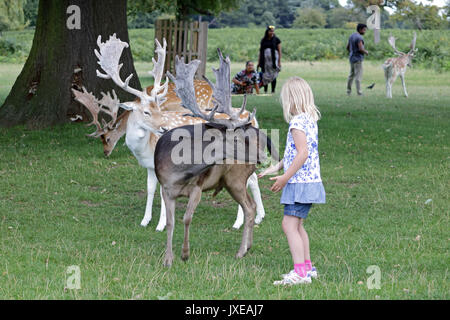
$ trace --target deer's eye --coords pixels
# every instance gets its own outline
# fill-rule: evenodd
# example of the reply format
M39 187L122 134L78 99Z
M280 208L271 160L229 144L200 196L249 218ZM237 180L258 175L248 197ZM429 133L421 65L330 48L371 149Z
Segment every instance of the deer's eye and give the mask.
M144 111L144 114L147 116L151 116L151 113L147 111Z

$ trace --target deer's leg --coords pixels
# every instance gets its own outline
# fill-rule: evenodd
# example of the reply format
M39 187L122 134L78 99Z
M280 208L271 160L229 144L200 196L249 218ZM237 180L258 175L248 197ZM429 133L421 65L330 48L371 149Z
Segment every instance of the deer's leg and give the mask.
M402 84L405 97L408 97L407 90L406 91L406 86L404 76L404 74L400 74L400 77Z
M386 86L386 97L389 98L389 76L390 70L389 66L385 66L384 69L385 80Z
M238 210L237 217L235 223L233 224L233 228L235 229L239 229L242 225L244 222L244 213L242 208L243 207L239 205Z
M256 204L247 192L245 183L240 183L237 181L231 181L225 185L227 185L227 189L231 195L242 207L244 212L245 220L242 240L240 248L236 255L236 258L242 258L248 251L252 245L253 235L253 230L255 218Z
M193 214L200 201L202 191L200 187L195 187L190 193L186 211L183 220L185 226L184 239L181 258L185 261L189 258L190 251L189 242L189 230L190 224L192 220Z
M161 205L161 209L159 222L156 228L156 231L163 231L166 225L166 209L165 204L162 193L162 187L160 187Z
M397 73L395 72L398 72L394 70L390 78L389 79L388 84L389 82L389 98L392 98L392 90L393 84L395 81L397 77Z
M148 168L147 171L148 171L147 184L147 200L145 214L143 219L141 222L141 226L147 226L150 221L151 221L152 217L152 206L158 180L157 179L155 172L153 168Z
M253 173L249 178L248 180L248 184L250 188L254 200L256 204L256 217L255 222L256 224L260 224L265 216L265 212L262 200L261 193L258 182L257 174Z
M265 216L265 212L263 204L260 190L256 173L253 173L247 181L247 187L249 187L252 193L254 199L256 203L256 209L257 215L255 221L256 224L260 224ZM244 222L244 213L242 207L243 206L239 206L236 220L233 226L234 229L239 229Z
M166 224L167 232L167 238L166 251L165 255L164 264L167 267L171 267L173 260L173 252L172 245L173 233L175 221L175 206L176 202L175 199L171 199L168 194L166 190L163 189L162 192L164 200L166 204L167 226Z
M388 98L392 98L391 89L389 81L389 79L386 79L386 97Z

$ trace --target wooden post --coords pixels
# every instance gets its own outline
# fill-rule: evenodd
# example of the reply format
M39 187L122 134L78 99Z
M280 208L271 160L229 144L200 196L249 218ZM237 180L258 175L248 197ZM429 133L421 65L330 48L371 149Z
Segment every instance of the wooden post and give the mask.
M197 72L196 75L197 78L202 79L205 74L206 70L207 52L208 29L208 22L200 22L199 25L199 32L198 51L199 55L198 57L202 62L199 67Z
M155 22L155 38L162 43L162 39L165 38L167 42L167 50L165 67L165 71L169 70L174 74L174 61L176 55L185 57L186 64L194 59L201 59L201 63L196 74L196 79L202 79L206 69L207 49L207 42L208 22L178 22L174 20L162 19Z

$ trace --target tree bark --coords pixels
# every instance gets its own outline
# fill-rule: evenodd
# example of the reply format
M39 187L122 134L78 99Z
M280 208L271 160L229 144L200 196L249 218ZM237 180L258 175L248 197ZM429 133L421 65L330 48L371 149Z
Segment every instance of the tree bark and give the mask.
M97 60L93 50L97 48L96 40L100 34L104 43L114 32L121 40L129 43L126 10L126 0L40 0L37 22L32 48L26 62L11 91L0 110L0 126L8 127L25 124L27 127L36 129L65 123L70 121L70 117L81 114L86 121L90 117L81 105L73 99L71 88L81 89L82 86L100 98L100 92L105 92L115 88L120 101L134 101L135 97L117 88L111 80L100 79L96 76ZM123 65L120 76L124 79L130 74L135 74L130 83L133 88L142 89L135 70L130 48L124 50L121 61ZM81 29L69 29L66 23L71 14L66 12L69 5L77 5L81 10Z

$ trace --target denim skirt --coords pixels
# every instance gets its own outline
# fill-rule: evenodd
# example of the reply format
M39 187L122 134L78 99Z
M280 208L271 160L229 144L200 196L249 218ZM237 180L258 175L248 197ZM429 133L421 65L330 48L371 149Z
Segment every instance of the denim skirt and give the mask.
M283 204L306 203L326 203L326 197L324 188L322 182L315 182L313 183L290 183L286 184L282 191L280 203Z
M314 183L289 183L283 188L280 203L284 205L284 215L297 216L295 217L306 219L313 203L325 203L326 197L324 188L322 182L318 182Z
M310 210L312 205L311 203L307 204L301 203L296 203L292 204L285 204L284 207L284 215L293 216L304 219L306 219Z

